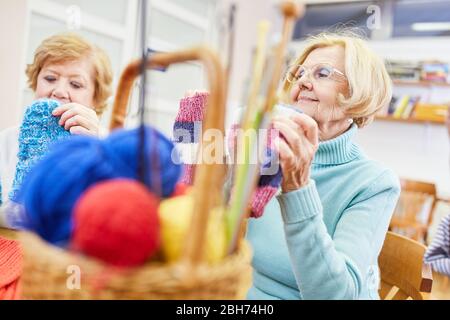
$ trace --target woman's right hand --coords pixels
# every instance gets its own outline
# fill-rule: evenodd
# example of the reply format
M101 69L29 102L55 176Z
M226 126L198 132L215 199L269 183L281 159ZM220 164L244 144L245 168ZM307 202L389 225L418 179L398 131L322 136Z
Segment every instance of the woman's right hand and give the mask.
M275 117L273 121L273 127L280 132L280 137L277 144L278 151L280 158L280 164L283 175L281 186L283 193L294 191L306 186L309 182L310 176L310 168L319 144L318 133L318 125L312 118L305 114L292 114L290 117L282 116Z
M100 131L100 122L96 113L93 109L77 103L69 103L60 106L53 111L53 116L59 117L60 115L59 125L63 126L67 130L72 134L79 135L85 135L98 136Z

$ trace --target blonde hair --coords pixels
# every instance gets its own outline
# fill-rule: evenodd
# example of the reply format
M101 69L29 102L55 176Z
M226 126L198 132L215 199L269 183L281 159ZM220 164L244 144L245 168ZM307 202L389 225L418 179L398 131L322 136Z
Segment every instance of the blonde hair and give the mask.
M38 75L46 63L60 63L68 61L75 61L86 57L90 58L93 64L95 88L94 95L94 107L97 114L101 115L107 106L107 99L112 95L112 86L113 74L110 61L106 53L100 48L93 45L77 34L71 33L63 33L48 38L43 41L40 46L36 49L33 63L28 65L26 69L29 87L34 91L36 91Z
M349 92L349 96L345 97L340 93L337 99L340 108L344 108L346 115L351 117L356 124L361 128L372 122L375 115L379 110L389 104L392 96L392 82L383 62L368 46L362 37L351 31L342 31L334 33L324 33L311 37L307 41L307 46L294 62L296 64L302 64L314 49L338 45L343 47L345 51L345 73L348 80ZM283 99L288 100L292 85L286 80L284 80L283 87Z

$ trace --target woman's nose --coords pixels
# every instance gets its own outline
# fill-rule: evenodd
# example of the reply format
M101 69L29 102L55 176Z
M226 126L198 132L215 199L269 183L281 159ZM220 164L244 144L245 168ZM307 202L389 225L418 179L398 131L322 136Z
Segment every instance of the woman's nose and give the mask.
M313 86L312 82L308 74L305 74L298 80L297 85L298 85L300 89L304 89L303 88L308 90L312 90Z
M69 95L67 86L61 81L59 81L54 88L52 94L55 98L62 99L67 99Z

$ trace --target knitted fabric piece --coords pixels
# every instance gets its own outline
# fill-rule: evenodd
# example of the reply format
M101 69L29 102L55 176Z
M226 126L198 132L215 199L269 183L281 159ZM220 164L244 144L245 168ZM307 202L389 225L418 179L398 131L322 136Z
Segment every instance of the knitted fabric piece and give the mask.
M208 93L196 93L192 96L181 99L179 110L177 114L173 128L173 140L177 148L180 152L183 164L183 173L180 182L188 185L192 185L196 167L198 143L200 142L202 127L202 123L208 99Z
M16 168L15 177L13 183L12 189L9 195L9 200L14 200L18 190L25 176L36 162L47 152L50 143L69 136L71 134L58 124L59 118L53 116L51 112L61 104L58 101L45 99L41 99L34 102L27 107L22 124L20 128L19 137L19 143L18 162Z
M0 300L19 300L19 280L21 275L22 265L22 253L18 241L8 240L0 237Z
M183 98L180 102L180 107L174 125L174 142L179 145L191 144L187 148L183 147L177 148L181 151L183 164L183 174L180 182L190 185L192 185L195 174L195 163L197 152L197 145L200 141L202 124L207 103L208 93L197 93L193 96ZM270 130L268 135L266 156L262 163L261 177L259 179L257 188L252 196L251 207L251 217L257 218L262 216L265 206L277 192L280 186L282 175L279 166L275 173L265 174L264 168L268 168L276 159L276 154L273 150L273 142L276 134L275 130ZM234 123L231 128L228 138L228 147L232 150L236 147L236 133L239 126ZM186 156L187 152L191 154ZM190 160L185 159L190 157Z

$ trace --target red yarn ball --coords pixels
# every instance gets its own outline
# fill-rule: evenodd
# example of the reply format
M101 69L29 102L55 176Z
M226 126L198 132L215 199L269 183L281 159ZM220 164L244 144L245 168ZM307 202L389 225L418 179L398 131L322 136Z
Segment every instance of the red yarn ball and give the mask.
M123 179L117 179L99 183L88 189L78 200L74 209L74 229L72 235L72 245L74 249L79 250L86 254L100 259L115 266L126 267L136 266L143 263L153 254L157 251L160 243L158 211L159 199L149 191L141 184L133 180Z

